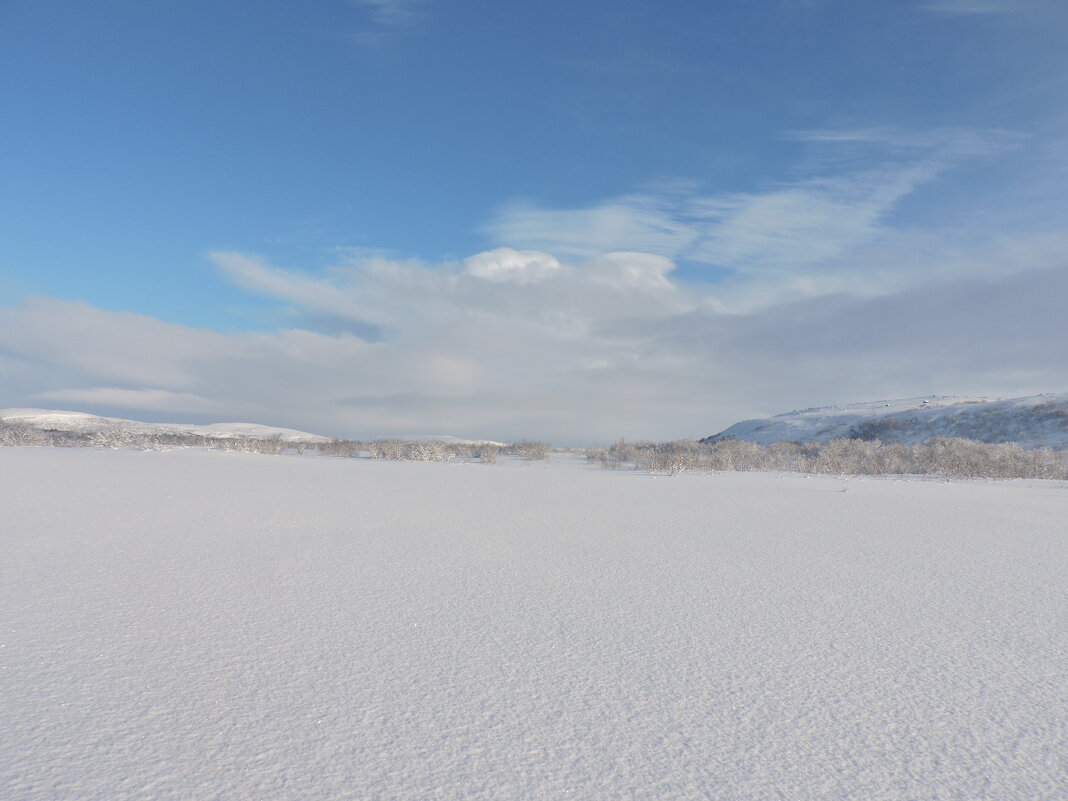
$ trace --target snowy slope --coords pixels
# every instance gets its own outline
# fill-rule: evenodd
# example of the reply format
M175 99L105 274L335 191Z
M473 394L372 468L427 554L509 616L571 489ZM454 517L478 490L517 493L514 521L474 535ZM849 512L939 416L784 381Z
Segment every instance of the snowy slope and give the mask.
M1068 584L1068 490L1055 483L927 483L748 474L662 478L565 462L487 466L268 456L202 451L0 448L4 514L0 518L0 798L25 801L437 799L441 801L538 800L900 801L907 799L1058 801L1068 798Z
M328 438L296 430L249 423L220 423L205 425L166 423L147 423L125 419L95 416L80 412L14 408L0 410L0 420L25 424L42 429L83 433L120 430L138 434L164 433L171 434L192 434L220 438L246 437L263 439L277 437L289 442L305 442L326 441Z
M767 444L777 441L824 441L840 437L854 437L912 444L937 436L960 437L992 443L1016 442L1025 447L1068 448L1068 392L1011 399L996 399L981 397L929 397L898 400L887 400L794 411L768 418L743 421L702 441L732 438Z

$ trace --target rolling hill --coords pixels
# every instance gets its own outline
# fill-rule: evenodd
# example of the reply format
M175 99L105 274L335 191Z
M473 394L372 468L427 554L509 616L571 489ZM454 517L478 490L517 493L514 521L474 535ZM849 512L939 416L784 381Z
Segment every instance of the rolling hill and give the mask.
M959 437L990 443L1015 442L1026 448L1046 447L1068 449L1068 392L1009 399L978 397L931 396L907 399L874 401L793 411L767 418L742 421L700 441L713 442L731 438L765 444L777 441L801 442L830 440L843 437L913 444L937 437Z
M329 438L292 429L238 422L201 425L174 423L150 423L118 418L102 417L80 412L22 408L0 409L0 421L24 425L43 430L69 432L77 434L91 434L101 432L122 432L132 434L159 434L198 435L216 439L228 439L239 438L262 439L278 438L285 442L322 442Z

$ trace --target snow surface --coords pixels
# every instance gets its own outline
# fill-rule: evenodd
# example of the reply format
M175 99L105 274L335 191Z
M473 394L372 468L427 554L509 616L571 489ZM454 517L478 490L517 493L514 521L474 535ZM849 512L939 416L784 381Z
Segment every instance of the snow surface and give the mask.
M929 396L917 398L873 401L793 411L767 418L742 421L707 439L712 440L732 438L750 441L765 445L778 441L798 442L823 441L852 435L854 427L885 419L893 421L877 434L882 441L914 444L936 436L961 437L995 443L1016 442L1026 447L1068 448L1068 393L1050 393L1022 398L1000 399L977 396Z
M0 797L7 801L105 799L787 799L1063 801L1068 793L1068 486L1055 482L948 483L751 474L661 476L600 470L575 461L488 466L207 452L0 447L0 720Z
M102 417L81 412L37 409L33 408L0 409L0 420L20 423L42 429L83 433L114 430L122 430L135 433L195 434L220 438L245 437L263 439L278 437L285 441L296 442L311 442L328 441L327 437L287 428L274 427L251 423L218 423L203 425L176 423L149 423L119 418Z

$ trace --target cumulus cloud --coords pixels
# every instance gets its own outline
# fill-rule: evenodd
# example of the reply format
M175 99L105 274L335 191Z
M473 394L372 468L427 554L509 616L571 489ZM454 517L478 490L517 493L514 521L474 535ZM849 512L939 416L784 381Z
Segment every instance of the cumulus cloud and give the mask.
M503 247L477 254L468 258L464 262L467 274L493 282L511 282L519 284L535 283L551 277L560 271L561 265L555 257L538 251L517 251L511 248Z

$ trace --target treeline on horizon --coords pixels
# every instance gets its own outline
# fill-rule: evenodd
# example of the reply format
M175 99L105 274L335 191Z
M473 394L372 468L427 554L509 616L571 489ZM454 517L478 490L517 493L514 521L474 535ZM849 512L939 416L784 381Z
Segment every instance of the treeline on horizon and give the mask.
M413 461L479 461L487 464L496 462L498 455L514 456L529 460L545 460L552 449L549 443L529 440L521 440L507 445L491 442L469 442L409 441L397 439L383 439L370 441L339 439L319 441L285 440L279 435L270 437L228 436L187 433L135 431L120 426L92 432L81 432L39 428L16 421L0 419L0 446L79 447L130 448L144 450L164 450L180 447L197 447L224 451L276 455L289 452L303 454L308 451L317 451L327 456Z
M990 444L970 439L937 437L918 444L884 443L877 439L844 438L821 442L775 442L766 446L734 438L708 443L689 440L666 442L629 442L622 440L606 448L569 449L603 468L639 470L672 476L683 472L772 471L812 474L930 476L947 479L992 478L1068 479L1068 452L1046 448L1026 449L1015 443ZM42 429L13 421L0 421L0 446L100 447L157 450L186 447L265 454L318 452L325 456L387 460L496 463L501 455L533 461L546 460L553 449L548 443L523 439L508 445L486 442L407 441L398 439L366 441L341 439L307 442L268 438L132 431L120 428L88 433Z
M945 478L1013 478L1068 479L1068 452L1047 448L1025 449L1016 443L991 444L963 438L936 437L917 444L885 443L875 439L842 438L821 442L776 442L766 445L730 438L708 443L687 440L657 443L620 441L609 448L587 450L587 459L610 469L633 468L672 475L685 471L704 472L742 471L789 472L836 475L915 475Z

